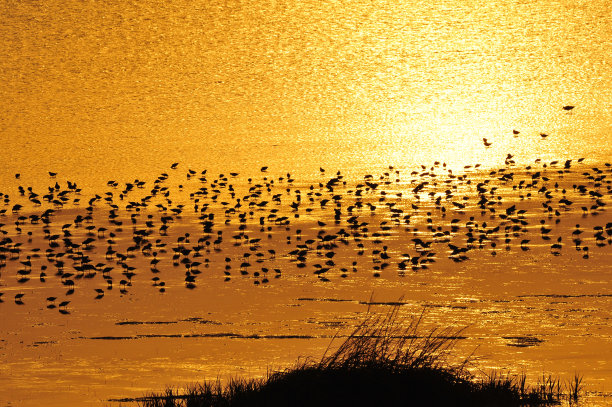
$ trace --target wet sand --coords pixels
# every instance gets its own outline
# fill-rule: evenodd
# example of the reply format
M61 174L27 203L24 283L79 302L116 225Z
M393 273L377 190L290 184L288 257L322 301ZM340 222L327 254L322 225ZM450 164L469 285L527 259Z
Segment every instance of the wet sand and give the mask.
M415 314L427 307L426 326L468 327L456 353L459 360L476 350L475 372L494 368L526 374L534 384L544 372L568 380L577 372L583 375L591 405L604 404L612 388L612 330L610 326L612 242L610 165L582 161L538 162L518 167L511 156L497 169L469 166L453 173L441 163L414 168L391 168L356 179L323 168L317 178L303 181L267 168L251 179L239 174L211 174L177 165L155 180L110 181L104 191L81 191L72 181L50 174L47 190L28 190L27 180L15 179L15 188L5 192L0 212L2 318L0 343L2 403L36 405L52 396L59 406L74 401L84 405L104 405L110 399L141 396L146 392L230 375L261 376L270 368L284 368L300 357L320 357L335 334L348 333L368 308L382 309L401 301L401 313Z

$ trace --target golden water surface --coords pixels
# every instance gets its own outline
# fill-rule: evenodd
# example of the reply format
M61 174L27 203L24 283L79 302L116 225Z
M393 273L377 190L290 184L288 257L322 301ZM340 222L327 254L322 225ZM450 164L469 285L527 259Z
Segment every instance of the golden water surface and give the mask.
M157 174L173 161L224 171L258 169L261 162L276 168L312 174L322 162L347 171L359 167L359 174L375 166L430 163L437 160L459 165L483 162L498 164L508 152L526 162L543 155L552 158L587 156L604 160L610 156L611 91L610 52L612 7L608 1L375 2L354 0L342 2L230 1L183 2L3 1L0 28L0 128L2 139L0 174L3 179L21 171L38 180L49 169L86 182ZM550 133L547 145L538 144L539 132ZM481 149L483 136L494 143L489 150ZM560 109L564 105L578 106L570 116ZM522 132L514 139L512 129Z
M14 249L0 264L0 403L11 405L105 405L116 399L232 374L260 376L269 368L287 367L299 356L320 356L335 333L349 331L366 311L371 297L383 310L402 296L402 313L409 315L428 309L427 325L469 326L457 352L460 358L478 347L479 369L498 368L531 375L558 374L565 380L584 373L590 405L606 405L612 392L610 241L597 239L608 231L612 148L612 4L607 1L345 1L341 2L293 1L116 2L53 1L1 1L0 10L0 230L1 248ZM364 192L364 200L377 207L354 209L371 230L361 232L366 254L358 255L359 236L337 253L330 271L316 274L328 259L312 247L305 268L297 267L293 251L300 242L349 229L347 209L366 180L381 186ZM466 260L457 262L448 243L465 246L469 228L486 233L491 237ZM434 265L398 270L402 255L426 257L414 238L433 239ZM173 264L173 249L183 245L193 251L178 258L202 262L195 289L185 288L186 263ZM490 197L499 197L498 212L478 209L478 182L490 182ZM96 269L83 273L63 237L70 237L92 259ZM513 206L526 211L525 231L504 230L511 222L498 216ZM215 232L205 234L200 223L204 203L215 216ZM433 222L443 232L459 224L462 232L447 242L428 227ZM275 208L291 225L267 217L263 231L258 219ZM133 238L146 229L157 255ZM383 245L392 260L388 269L376 269ZM50 226L33 218L48 209L55 210ZM109 291L102 269L113 266L114 288ZM343 177L332 193L324 186L339 170ZM341 196L341 223L334 224L335 195ZM397 207L414 222L396 224ZM166 236L160 228L165 216L174 217ZM143 201L156 184L168 188ZM129 257L106 256L108 245ZM555 255L555 239L562 238L563 255ZM73 274L74 294L67 294L66 280ZM296 212L290 205L300 195L304 205ZM133 285L118 283L132 270ZM230 280L225 281L226 258L231 260ZM74 220L91 212L91 223ZM223 243L213 244L217 231L223 234ZM154 276L167 284L161 293ZM251 267L241 268L251 252ZM515 174L505 180L499 169ZM528 238L528 251L518 242ZM257 252L265 264L254 263ZM161 260L158 272L151 259ZM91 236L94 247L82 243Z

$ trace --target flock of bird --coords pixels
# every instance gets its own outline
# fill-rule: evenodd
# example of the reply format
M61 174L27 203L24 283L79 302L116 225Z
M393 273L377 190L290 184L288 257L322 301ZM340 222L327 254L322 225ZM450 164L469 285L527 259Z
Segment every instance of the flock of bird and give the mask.
M322 167L315 183L300 183L289 174L271 177L263 166L258 177L245 179L235 172L213 176L204 171L185 169L177 162L150 183L138 179L123 184L110 179L105 190L87 198L75 182L59 180L57 173L49 172L50 185L42 192L21 185L9 193L0 193L0 300L8 287L18 305L26 304L25 294L18 291L35 279L54 286L55 294L46 298L46 308L69 314L70 295L82 286L92 290L92 297L99 300L116 287L125 295L135 283L144 280L161 293L172 287L171 280L193 290L203 278L250 278L256 286L288 274L328 282L335 278L348 278L359 272L378 277L392 273L405 277L410 272L424 272L446 258L455 263L467 261L481 253L495 257L500 251L544 249L543 255L559 256L570 245L586 260L593 249L608 248L612 243L612 223L606 213L612 193L612 166L588 167L582 159L546 162L539 161L519 167L510 153L501 168L491 170L468 165L458 174L439 161L406 174L392 166L378 175L366 175L361 179L347 179L339 171L330 176ZM588 217L589 229L573 221ZM22 181L20 174L15 174L17 184Z

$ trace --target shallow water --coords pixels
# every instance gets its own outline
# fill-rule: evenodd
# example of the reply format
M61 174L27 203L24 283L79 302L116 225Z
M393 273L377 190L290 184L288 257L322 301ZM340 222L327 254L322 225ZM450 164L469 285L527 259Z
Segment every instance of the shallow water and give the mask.
M207 2L198 6L154 1L113 4L73 2L3 2L0 26L0 193L0 230L3 248L17 249L0 270L0 403L35 406L53 399L56 405L117 405L106 400L141 396L146 392L228 375L262 376L268 368L284 368L300 357L320 357L335 334L347 334L366 312L371 298L378 313L399 301L406 317L427 310L424 326L468 326L456 352L458 360L476 351L474 370L493 368L526 373L532 382L548 372L568 381L577 372L584 375L589 405L609 405L612 382L609 221L612 102L609 57L612 35L609 1L520 2L497 0L484 5L449 1L430 3L374 3L356 0L335 6L314 2ZM195 288L186 289L184 258L198 261ZM203 203L216 219L207 241L200 218ZM486 198L500 201L479 209L477 184L488 180ZM363 206L352 208L362 225L348 222L357 189L363 189ZM92 261L84 263L69 252L66 236ZM305 262L290 253L311 238ZM192 250L173 265L173 249L182 245ZM324 186L339 170L344 176L332 192ZM38 215L53 208L48 234ZM325 234L339 247L315 250ZM299 191L302 199L298 219L290 206ZM339 225L334 224L335 194L342 205ZM269 217L273 208L288 219L280 223ZM374 191L356 187L367 182L380 184ZM90 204L92 221L75 222L77 215L87 216ZM470 250L453 254L449 243ZM169 215L167 237L159 228ZM208 195L189 196L205 185ZM54 204L42 198L52 187ZM106 253L109 245L126 259ZM70 279L75 285L73 294L63 282ZM24 294L23 305L15 303L15 294ZM245 230L240 230L240 213L245 213ZM147 201L155 184L163 188ZM551 248L561 236L562 249ZM431 250L414 243L421 238ZM213 245L221 230L223 241ZM471 227L476 241L468 241Z
M3 397L20 405L35 405L50 393L58 393L57 404L77 401L95 406L108 400L142 396L145 392L231 375L261 376L269 369L287 367L299 357L320 357L335 335L347 335L370 307L378 313L399 302L406 318L427 310L423 330L433 326L467 328L454 356L460 360L475 351L474 372L495 368L528 375L534 384L542 374L556 374L566 382L577 372L584 376L591 406L605 403L612 380L610 314L611 221L606 209L610 199L610 166L593 167L583 163L535 163L527 169L510 163L500 170L466 168L460 175L440 165L414 171L393 168L357 182L321 173L317 184L309 184L263 173L250 183L239 176L224 178L190 173L181 167L130 191L110 186L86 207L89 195L68 190L64 209L46 202L39 208L24 198L15 198L7 208L22 201L21 220L9 209L3 216L7 259L2 275L4 298L2 319ZM48 224L32 222L30 216L56 206ZM78 214L92 219L76 222ZM66 307L57 307L62 300L71 301ZM484 209L477 205L485 197ZM560 237L562 248L554 248Z

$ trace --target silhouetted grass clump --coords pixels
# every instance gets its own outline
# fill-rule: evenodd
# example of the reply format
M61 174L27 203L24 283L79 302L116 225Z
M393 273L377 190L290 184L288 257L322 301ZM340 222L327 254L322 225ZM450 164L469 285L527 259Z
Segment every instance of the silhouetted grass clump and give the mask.
M448 364L449 352L461 337L463 329L434 329L422 337L417 331L424 314L408 323L398 318L398 306L383 316L369 315L332 354L327 354L318 362L304 362L290 369L269 374L266 379L233 379L223 387L219 381L195 385L181 393L168 388L164 394L153 395L140 399L143 407L250 406L488 406L532 406L558 403L562 395L560 381L548 377L532 389L525 386L525 375L516 377L493 374L479 380L469 373L466 367L468 359L459 364ZM569 393L577 396L578 387Z

